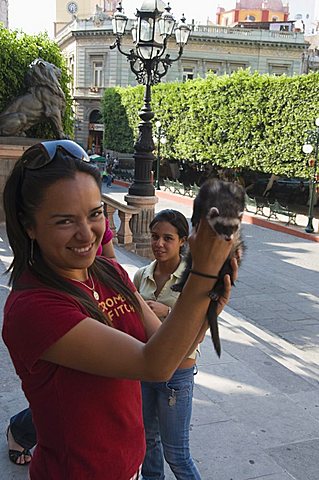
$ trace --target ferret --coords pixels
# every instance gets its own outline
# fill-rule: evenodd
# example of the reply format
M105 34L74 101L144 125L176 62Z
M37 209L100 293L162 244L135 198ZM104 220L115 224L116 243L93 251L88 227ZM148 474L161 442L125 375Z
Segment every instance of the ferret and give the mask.
M197 228L201 218L206 218L210 226L216 234L222 237L227 241L233 240L233 246L231 252L220 271L215 285L209 293L211 300L207 313L207 317L213 343L216 353L220 358L221 352L221 347L218 330L217 313L218 299L225 295L224 282L224 276L229 273L233 286L231 260L234 256L240 265L245 247L244 243L241 236L241 223L245 206L245 192L242 186L234 183L222 181L217 179L208 179L200 188L199 192L194 201L193 212L191 219L191 223L193 227ZM188 277L192 264L191 252L188 252L185 259L186 263L180 282L170 287L175 291L182 291L184 285Z

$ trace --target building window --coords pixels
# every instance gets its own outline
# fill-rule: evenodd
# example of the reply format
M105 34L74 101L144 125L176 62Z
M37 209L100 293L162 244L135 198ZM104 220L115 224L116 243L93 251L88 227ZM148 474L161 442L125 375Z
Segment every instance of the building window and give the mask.
M70 76L69 87L72 92L74 90L75 80L74 76L75 72L74 63L74 57L73 55L68 58L68 72Z
M256 18L255 20L255 16L251 15L247 15L245 18L245 21L255 22Z
M206 66L206 74L213 73L217 75L221 74L222 72L222 62L208 62Z
M194 69L191 67L184 67L183 70L183 82L184 82L188 80L193 80L194 78Z
M274 65L270 64L269 67L269 73L272 75L278 76L283 75L289 75L289 66L287 65Z
M93 68L93 81L92 86L97 87L103 87L103 61L98 60L94 60L92 64Z
M237 63L230 63L229 66L229 73L231 73L235 72L240 69L245 69L249 66L247 64L243 63L239 63L235 62Z

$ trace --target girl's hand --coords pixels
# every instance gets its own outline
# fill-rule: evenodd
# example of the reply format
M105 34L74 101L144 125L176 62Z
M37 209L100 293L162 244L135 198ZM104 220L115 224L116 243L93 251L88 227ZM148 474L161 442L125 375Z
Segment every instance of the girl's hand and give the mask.
M194 228L189 238L189 244L193 262L193 269L209 275L217 275L222 267L230 252L233 242L224 240L213 231L205 219L201 219L197 229Z
M156 301L148 300L146 302L151 309L157 316L157 317L162 318L167 316L169 312L169 307L166 305L162 303Z
M224 280L225 293L224 296L219 297L218 301L217 312L217 316L221 313L225 306L228 302L230 298L231 290L232 287L230 275L225 275ZM233 269L232 277L234 283L237 280L238 276L238 264L236 258L233 258L231 261L232 271Z

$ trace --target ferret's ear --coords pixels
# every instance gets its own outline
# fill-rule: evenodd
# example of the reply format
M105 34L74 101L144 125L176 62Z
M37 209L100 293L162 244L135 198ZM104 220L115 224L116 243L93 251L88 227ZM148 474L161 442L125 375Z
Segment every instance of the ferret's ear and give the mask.
M210 218L213 218L219 216L219 211L217 207L211 207L210 211L209 209L209 214Z

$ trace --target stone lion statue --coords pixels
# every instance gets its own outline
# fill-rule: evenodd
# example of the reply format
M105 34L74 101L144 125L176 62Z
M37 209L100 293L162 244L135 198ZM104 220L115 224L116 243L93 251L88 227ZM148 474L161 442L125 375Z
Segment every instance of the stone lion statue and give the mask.
M44 121L50 121L55 131L57 138L66 138L63 131L62 120L66 104L64 93L60 86L59 82L61 75L61 70L54 65L40 58L38 58L30 64L25 80L26 85L28 89L25 94L15 98L12 102L0 115L0 136L25 136L25 131L37 124Z

